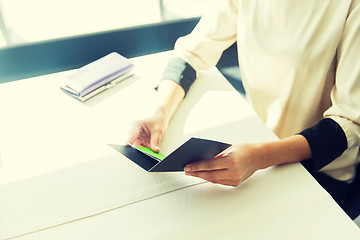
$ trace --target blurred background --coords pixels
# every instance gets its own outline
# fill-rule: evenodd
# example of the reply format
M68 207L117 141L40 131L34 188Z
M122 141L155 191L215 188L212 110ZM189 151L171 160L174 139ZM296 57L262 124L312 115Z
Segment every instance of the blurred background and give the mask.
M113 0L10 0L0 0L0 47L41 41L104 31L167 21L185 18L199 17L218 0Z

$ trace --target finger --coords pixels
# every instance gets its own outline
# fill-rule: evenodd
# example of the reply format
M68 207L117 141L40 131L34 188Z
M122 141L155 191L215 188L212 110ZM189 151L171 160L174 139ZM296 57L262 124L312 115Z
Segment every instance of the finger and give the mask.
M230 172L229 170L215 170L211 171L207 171L189 172L185 172L186 175L197 177L212 182L217 182L223 180L231 180Z
M242 183L237 182L233 180L222 180L218 181L212 182L211 181L209 182L216 184L220 184L222 185L236 187L238 186Z
M223 169L227 169L229 164L228 163L228 157L220 157L211 159L208 160L204 160L197 162L189 164L184 167L184 171L188 172L201 171L218 170Z
M151 135L151 139L150 148L155 152L160 152L160 148L159 146L162 139L163 133L163 131L161 130L155 130Z
M242 181L238 179L232 179L228 172L230 172L227 170L215 170L217 171L191 172L185 172L185 175L196 177L197 177L215 184L219 184L228 186L232 186L235 187L240 185Z
M134 144L134 143L138 138L140 134L140 132L142 129L141 125L137 122L135 124L134 122L128 134L128 143L133 144Z
M150 145L146 143L148 142L141 139L137 138L139 139L136 139L132 145L134 146L145 147L150 147Z
M134 122L133 125L132 129L129 134L129 136L128 143L137 146L150 147L150 140L151 134L146 123L142 121L136 121L138 122Z

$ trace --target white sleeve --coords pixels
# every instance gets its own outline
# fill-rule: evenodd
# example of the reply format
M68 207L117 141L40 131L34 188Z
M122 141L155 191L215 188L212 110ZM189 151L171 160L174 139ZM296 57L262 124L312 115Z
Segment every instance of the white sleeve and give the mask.
M324 113L324 117L329 117L338 123L342 128L346 135L349 149L360 145L360 0L354 0L349 12L347 20L344 24L344 30L337 51L337 64L335 85L332 90L331 95L332 106Z
M179 38L175 45L175 51L176 57L180 57L191 65L196 70L206 69L217 64L224 50L231 46L236 41L237 33L237 0L228 0L224 1L219 1L219 6L204 14L200 21L194 29L189 35Z

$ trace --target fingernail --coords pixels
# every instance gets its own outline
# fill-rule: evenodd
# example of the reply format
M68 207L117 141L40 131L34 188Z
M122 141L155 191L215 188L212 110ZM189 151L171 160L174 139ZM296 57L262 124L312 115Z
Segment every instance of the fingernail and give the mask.
M184 171L189 172L187 171L191 171L191 170L190 166L185 166L184 169Z
M158 146L154 146L154 151L156 152L160 152L160 148Z

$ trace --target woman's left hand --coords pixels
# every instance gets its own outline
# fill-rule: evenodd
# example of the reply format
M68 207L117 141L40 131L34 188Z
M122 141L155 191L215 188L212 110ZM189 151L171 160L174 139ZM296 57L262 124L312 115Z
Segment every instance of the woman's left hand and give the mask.
M261 168L264 157L257 144L241 144L239 145L232 146L221 153L214 158L193 163L187 165L184 169L186 175L197 177L208 181L214 183L236 187L248 178L254 173Z
M230 147L213 159L201 161L187 165L184 169L186 175L198 177L213 183L215 183L232 186L236 187L253 174L260 169L264 169L271 166L288 163L293 163L312 158L312 155L310 147L305 137L297 134L282 140L251 144L241 144Z

